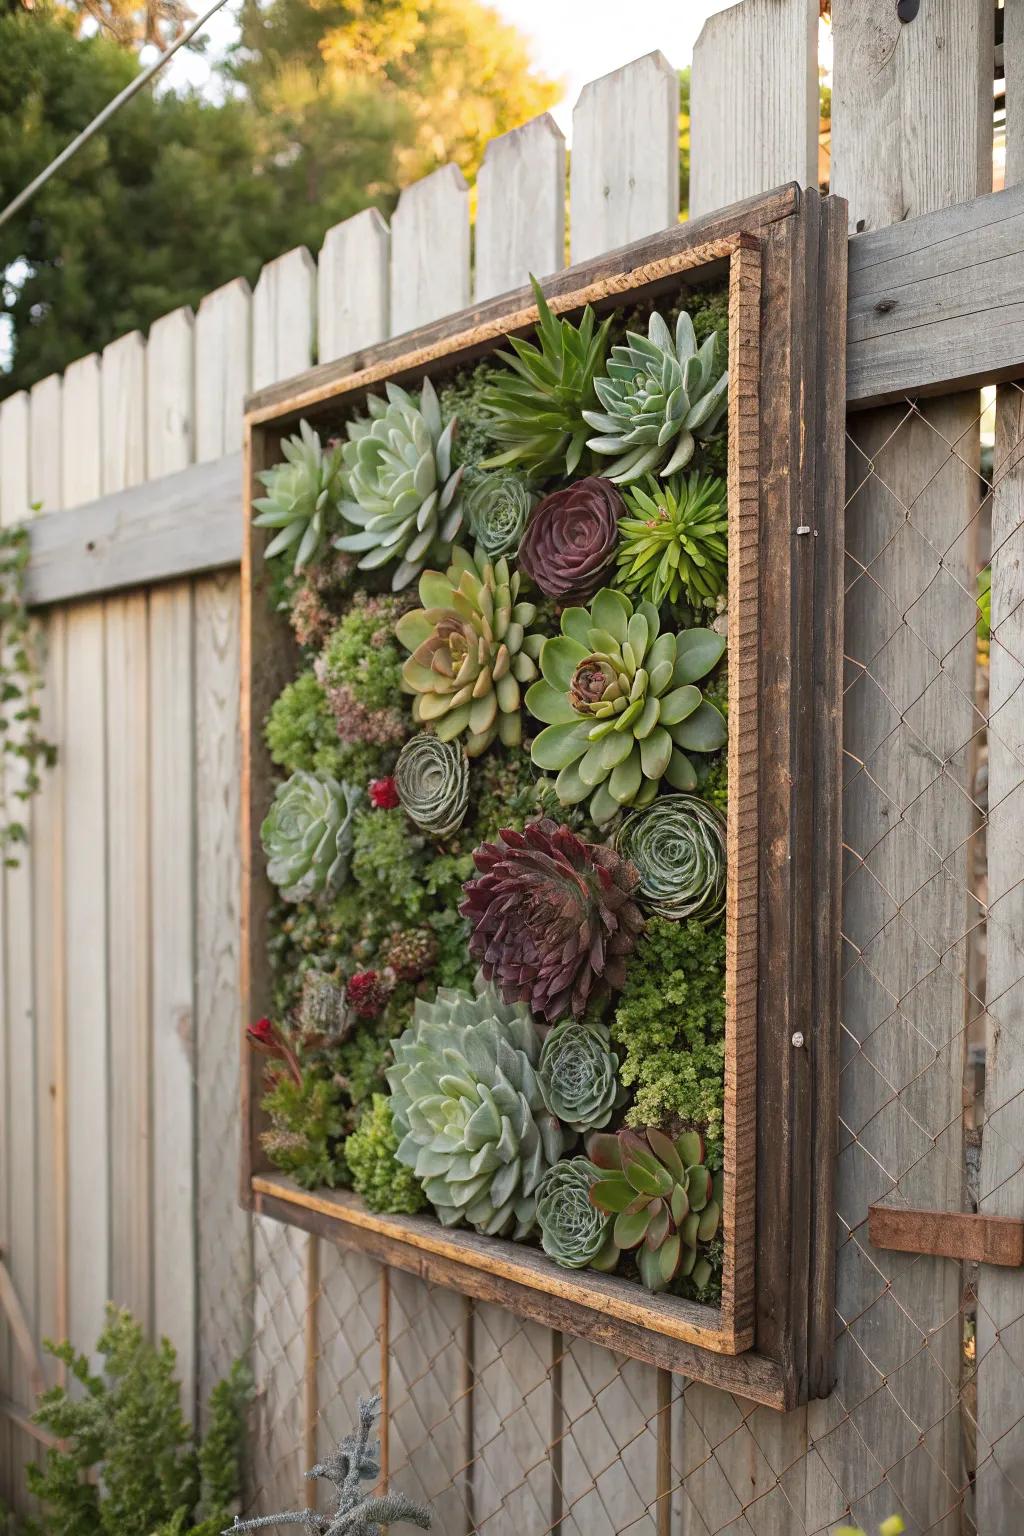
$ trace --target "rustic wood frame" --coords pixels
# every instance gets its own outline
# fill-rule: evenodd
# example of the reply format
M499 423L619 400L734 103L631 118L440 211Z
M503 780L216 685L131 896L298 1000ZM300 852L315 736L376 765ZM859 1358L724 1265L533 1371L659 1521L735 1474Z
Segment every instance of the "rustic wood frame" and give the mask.
M650 1294L617 1277L562 1271L530 1247L443 1228L430 1217L377 1216L351 1194L304 1190L267 1169L258 1141L260 1063L247 1053L242 1072L242 1200L244 1205L522 1315L778 1408L831 1390L833 1170L836 1142L840 705L846 228L843 204L789 187L557 275L543 285L555 312L603 309L676 290L686 277L728 271L730 342L729 886L727 912L725 1248L722 1309ZM261 531L251 528L254 475L278 459L280 438L304 416L314 422L353 404L384 378L411 383L475 360L538 318L529 291L519 291L261 392L247 402L242 583L243 878L242 1007L246 1020L265 1011L270 987L264 940L269 893L258 842L272 779L259 728L266 709L293 671L294 647L266 603Z

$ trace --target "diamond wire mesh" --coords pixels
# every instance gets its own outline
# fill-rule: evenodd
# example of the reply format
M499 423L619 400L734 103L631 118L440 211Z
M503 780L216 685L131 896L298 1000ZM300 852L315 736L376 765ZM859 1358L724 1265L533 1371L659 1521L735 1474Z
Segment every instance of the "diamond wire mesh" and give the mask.
M395 1484L435 1508L435 1531L510 1536L717 1536L721 1532L814 1536L851 1517L868 1529L897 1512L915 1536L1007 1536L1024 1529L1024 1280L1020 1272L878 1251L866 1239L869 1202L1021 1215L1024 1181L1024 391L1011 384L980 406L978 394L898 405L850 419L848 444L844 829L844 961L837 1224L837 1388L830 1399L783 1415L619 1357L324 1245L316 1310L316 1442L346 1432L356 1397L387 1379L389 1473ZM305 1374L306 1238L257 1223L257 1353L262 1429L251 1507L293 1508L300 1498L309 1396ZM991 570L991 629L979 628L979 572Z

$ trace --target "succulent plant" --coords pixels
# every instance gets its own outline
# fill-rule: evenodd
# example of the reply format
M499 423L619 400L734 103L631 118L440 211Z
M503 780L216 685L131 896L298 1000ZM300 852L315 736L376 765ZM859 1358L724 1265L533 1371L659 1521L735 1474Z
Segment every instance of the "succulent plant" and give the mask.
M610 576L615 564L619 533L619 517L626 511L621 495L607 479L591 476L547 496L536 507L518 550L520 566L545 595L564 605L586 603Z
M337 1043L350 1033L352 1023L346 1005L344 989L331 975L317 969L309 969L303 974L299 1013L299 1025L304 1042L314 1039L326 1037Z
M616 584L629 595L648 600L659 608L666 600L676 605L683 596L693 609L714 608L727 586L727 488L721 479L694 474L660 482L651 475L628 489L624 497L628 515L619 519Z
M469 769L465 753L457 743L444 741L433 735L421 734L412 738L401 750L395 768L395 781L399 801L406 813L419 829L438 841L451 836L461 824L467 811L469 798Z
M483 468L517 465L533 478L542 479L574 474L581 462L589 430L583 415L585 406L596 405L595 376L604 367L610 317L595 329L595 315L588 305L577 328L571 322L554 318L536 279L530 277L539 313L535 342L510 336L511 353L498 354L511 370L497 375L482 397L492 438L505 446L502 452L484 461Z
M535 1016L554 1023L569 1013L582 1016L590 1000L624 984L626 960L644 923L634 897L637 873L610 847L585 842L565 826L543 817L519 832L504 828L497 843L484 843L473 852L479 875L464 886L465 899L458 910L470 923L469 949L488 979L493 979L506 1003L525 1002Z
M661 1291L677 1277L689 1277L698 1289L705 1287L711 1275L711 1264L700 1253L700 1245L712 1241L718 1230L722 1208L710 1171L703 1165L704 1149L700 1133L688 1130L674 1139L661 1130L652 1127L641 1133L626 1129L616 1133L596 1132L588 1139L587 1153L602 1175L592 1187L590 1198L597 1208L615 1218L608 1243L596 1267L613 1270L622 1250L637 1250L637 1261L642 1281L650 1291Z
M257 476L269 494L252 502L258 514L253 520L255 526L279 530L263 552L268 559L295 548L294 569L297 573L320 554L327 536L340 526L339 508L346 493L341 444L332 444L325 452L318 434L303 419L298 435L285 439L281 446L286 461Z
M404 390L389 381L386 385L387 403L372 395L367 401L369 418L358 418L345 426L349 440L341 450L353 499L342 502L342 515L360 530L335 539L335 548L360 555L359 569L376 569L397 560L391 587L397 592L414 580L429 558L445 558L463 519L458 497L463 470L452 466L452 444L457 420L443 424L436 393L428 377L423 383L418 403Z
M677 634L661 633L658 610L648 602L635 609L624 593L602 588L589 609L570 607L561 614L561 635L544 641L540 660L543 677L526 692L527 708L547 726L533 740L531 751L535 766L557 774L556 789L560 802L570 806L589 798L589 814L600 827L625 806L643 807L653 801L662 777L674 788L688 793L697 786L697 775L687 753L713 751L725 744L728 732L724 718L695 685L718 663L726 640L709 629L695 628Z
M420 725L429 725L443 742L464 735L467 756L476 757L498 736L505 746L518 746L521 740L521 685L537 677L536 660L543 638L526 633L536 614L534 604L518 601L519 574L512 574L504 556L492 564L479 549L474 556L456 546L448 572L424 571L418 586L422 607L405 614L396 624L396 637L412 653L403 666L403 684L414 696L412 715Z
M299 770L277 788L273 803L261 827L261 841L267 861L267 875L286 901L296 902L335 895L346 878L353 839L353 815L364 797L360 789L322 774Z
M540 1058L539 1073L547 1104L561 1121L577 1132L603 1128L625 1096L619 1085L618 1059L611 1047L608 1028L600 1022L568 1018L553 1027L545 1039Z
M615 832L614 845L626 860L633 864L641 877L636 897L646 912L673 920L696 918L707 924L721 916L725 907L727 876L726 820L709 802L688 794L674 794L658 797L650 806L630 813Z
M665 477L685 467L692 460L697 439L712 437L727 407L728 374L719 361L717 333L713 332L698 350L692 319L684 309L679 315L674 339L663 317L656 311L651 314L647 337L628 331L625 344L613 347L605 375L596 379L594 387L603 409L583 409L584 420L599 433L586 441L595 454L614 459L604 473L616 483L629 483L652 471Z
M465 1222L484 1234L522 1238L532 1232L536 1216L536 1193L543 1173L560 1158L570 1138L545 1103L536 1069L541 1045L537 1028L525 1007L502 1004L493 988L478 974L473 994L440 988L433 1003L418 999L412 1024L394 1044L395 1065L387 1070L395 1130L399 1137L397 1160L413 1170L444 1226Z
M593 1205L589 1192L601 1176L601 1171L584 1156L556 1163L543 1177L537 1193L537 1219L543 1251L562 1267L584 1268L598 1261L608 1240L611 1216Z
M535 499L522 478L514 473L487 473L479 476L466 491L464 497L465 518L469 532L488 559L494 560L503 555L514 555L517 551Z

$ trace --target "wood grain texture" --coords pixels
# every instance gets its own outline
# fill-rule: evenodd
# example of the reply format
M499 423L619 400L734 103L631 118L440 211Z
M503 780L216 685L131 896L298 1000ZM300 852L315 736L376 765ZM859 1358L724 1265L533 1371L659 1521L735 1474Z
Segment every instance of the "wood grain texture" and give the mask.
M256 389L298 373L309 366L315 332L316 266L306 247L297 247L265 265L255 286L252 304L252 384Z
M991 188L991 132L993 57L992 7L984 0L933 0L910 25L902 25L894 6L879 5L873 0L835 0L832 11L834 78L832 99L831 190L849 202L849 230L876 229L969 199Z
M327 231L317 259L318 288L317 309L318 334L317 360L323 363L382 340L389 334L390 230L378 210L369 207Z
M23 521L31 515L29 456L29 397L26 391L19 391L0 402L0 525L6 526Z
M678 137L679 87L677 74L662 53L655 51L583 87L573 114L573 152L570 181L570 231L573 263L590 258L676 224L679 212L679 166Z
M974 1261L981 1264L1018 1268L1024 1265L1024 1219L953 1211L920 1210L899 1206L871 1205L868 1214L868 1238L872 1246L892 1251Z
M694 46L690 96L690 216L696 216L790 180L812 187L818 182L818 6L815 0L744 0L708 17Z
M100 377L100 396L102 419L100 471L102 492L107 493L119 491L140 484L146 477L147 418L146 403L146 349L142 335L136 330L119 338L103 349ZM66 499L66 504L72 506L78 503Z
M565 265L566 150L564 137L551 115L547 113L489 143L477 179L477 210L475 228L475 298L479 301L521 286L532 275L542 279Z
M237 565L241 550L241 456L232 454L207 464L195 465L164 477L37 520L31 526L32 551L26 586L28 604L42 606Z
M49 513L58 510L62 505L61 431L62 427L62 378L58 375L51 375L32 386L30 393L30 424L29 441L31 502L40 511Z
M156 320L150 328L146 350L146 471L149 479L156 479L186 468L193 460L194 426L194 320L191 309L180 308Z
M61 456L62 506L69 509L99 497L103 491L101 459L101 362L94 353L69 365L63 376L63 404L61 430Z
M455 165L447 165L403 190L391 221L390 333L396 336L465 308L470 302L470 252L469 189L462 173Z
M195 458L200 464L241 450L243 402L252 382L251 360L252 295L248 282L239 277L202 298L196 313L194 336L195 360Z

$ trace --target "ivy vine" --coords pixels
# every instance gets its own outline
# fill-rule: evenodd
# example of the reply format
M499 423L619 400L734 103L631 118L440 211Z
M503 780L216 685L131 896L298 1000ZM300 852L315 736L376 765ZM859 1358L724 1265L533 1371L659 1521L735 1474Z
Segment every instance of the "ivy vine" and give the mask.
M58 749L41 734L39 699L42 683L37 650L38 637L25 601L25 582L30 553L29 532L23 523L0 528L0 857L7 868L19 867L18 848L28 842L23 808L41 788L41 770L55 765Z

